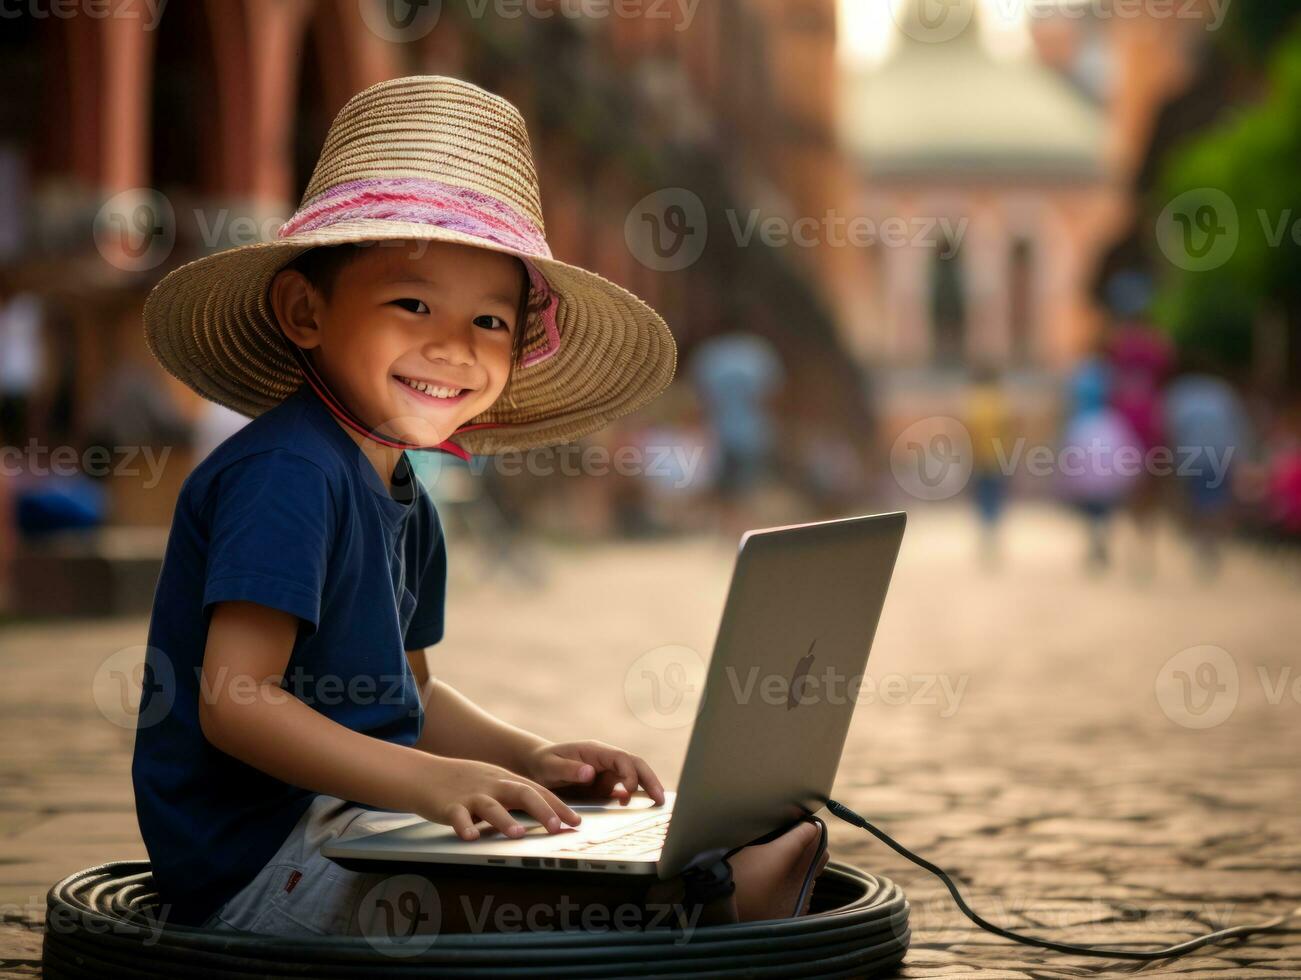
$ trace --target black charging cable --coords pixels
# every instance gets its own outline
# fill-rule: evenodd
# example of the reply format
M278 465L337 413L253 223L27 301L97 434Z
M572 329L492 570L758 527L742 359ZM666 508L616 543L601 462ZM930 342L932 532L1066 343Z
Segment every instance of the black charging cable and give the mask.
M941 868L904 847L854 811L835 800L828 800L827 807L834 815L851 824L867 831L903 857L936 876L944 883L960 911L980 928L1014 942L1069 954L1144 961L1149 961L1181 957L1198 949L1231 938L1242 937L1279 928L1301 913L1301 908L1258 924L1237 926L1210 933L1177 945L1158 950L1145 951L1110 947L1061 943L1016 933L988 922L968 906L950 875Z
M807 898L815 879L815 873L828 847L828 830L825 822L818 817L812 815L809 819L818 824L820 829L820 835L819 846L807 871L798 897L794 908L791 913L792 917L801 915Z

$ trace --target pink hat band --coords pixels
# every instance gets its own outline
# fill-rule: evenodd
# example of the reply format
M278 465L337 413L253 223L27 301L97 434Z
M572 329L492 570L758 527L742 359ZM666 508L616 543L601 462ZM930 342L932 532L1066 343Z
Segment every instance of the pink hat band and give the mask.
M423 178L370 178L339 184L322 193L279 228L278 238L316 231L351 220L381 220L428 225L477 237L519 253L528 273L530 289L544 301L539 313L547 344L523 357L521 367L528 367L546 360L559 350L561 339L555 316L559 298L535 264L524 255L549 259L553 257L541 228L536 223L497 198L472 189Z

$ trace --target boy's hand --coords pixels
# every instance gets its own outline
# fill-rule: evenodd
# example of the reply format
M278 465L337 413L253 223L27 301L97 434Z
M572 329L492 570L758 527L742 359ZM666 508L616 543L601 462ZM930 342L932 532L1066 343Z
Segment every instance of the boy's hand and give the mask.
M417 812L431 821L452 826L463 840L476 840L480 834L474 825L477 820L486 820L507 837L522 837L526 829L508 812L512 809L526 811L552 834L560 832L564 823L576 826L582 818L547 788L502 767L478 761L435 756L426 756L432 771L424 781L422 800Z
M547 743L531 751L525 758L524 775L544 786L565 791L568 796L603 798L617 797L626 806L640 784L659 806L665 803L664 789L649 765L640 757L598 741L582 740L560 743Z

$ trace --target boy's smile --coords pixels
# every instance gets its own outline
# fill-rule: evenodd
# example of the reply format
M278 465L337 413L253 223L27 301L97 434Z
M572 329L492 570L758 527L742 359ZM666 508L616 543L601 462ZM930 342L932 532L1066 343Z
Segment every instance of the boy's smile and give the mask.
M366 425L387 437L424 446L435 445L497 402L508 381L515 349L520 305L528 280L522 264L514 257L478 248L434 242L386 242L367 245L337 271L326 289L316 288L297 270L282 271L272 286L272 300L283 330L310 358L335 395ZM382 445L345 427L388 483L401 451Z

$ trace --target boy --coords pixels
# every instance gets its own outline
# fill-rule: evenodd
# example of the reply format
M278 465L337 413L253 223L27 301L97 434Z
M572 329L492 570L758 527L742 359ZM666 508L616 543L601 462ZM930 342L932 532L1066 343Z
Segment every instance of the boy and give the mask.
M554 834L581 819L551 791L572 786L627 802L638 786L663 804L663 787L643 759L595 740L553 743L495 718L428 673L424 650L443 637L447 553L436 513L404 450L436 447L459 454L568 442L655 397L671 379L677 354L664 321L637 298L593 273L553 260L543 234L536 181L522 120L510 103L455 78L409 78L380 83L354 97L335 120L302 205L275 243L232 249L179 268L158 285L146 306L146 340L167 369L205 396L255 418L197 466L182 488L155 598L133 769L139 819L159 893L173 923L308 935L357 930L356 906L369 877L345 871L319 855L319 845L337 834L369 833L418 814L474 840L480 820L513 837L524 832L507 811L524 809Z

